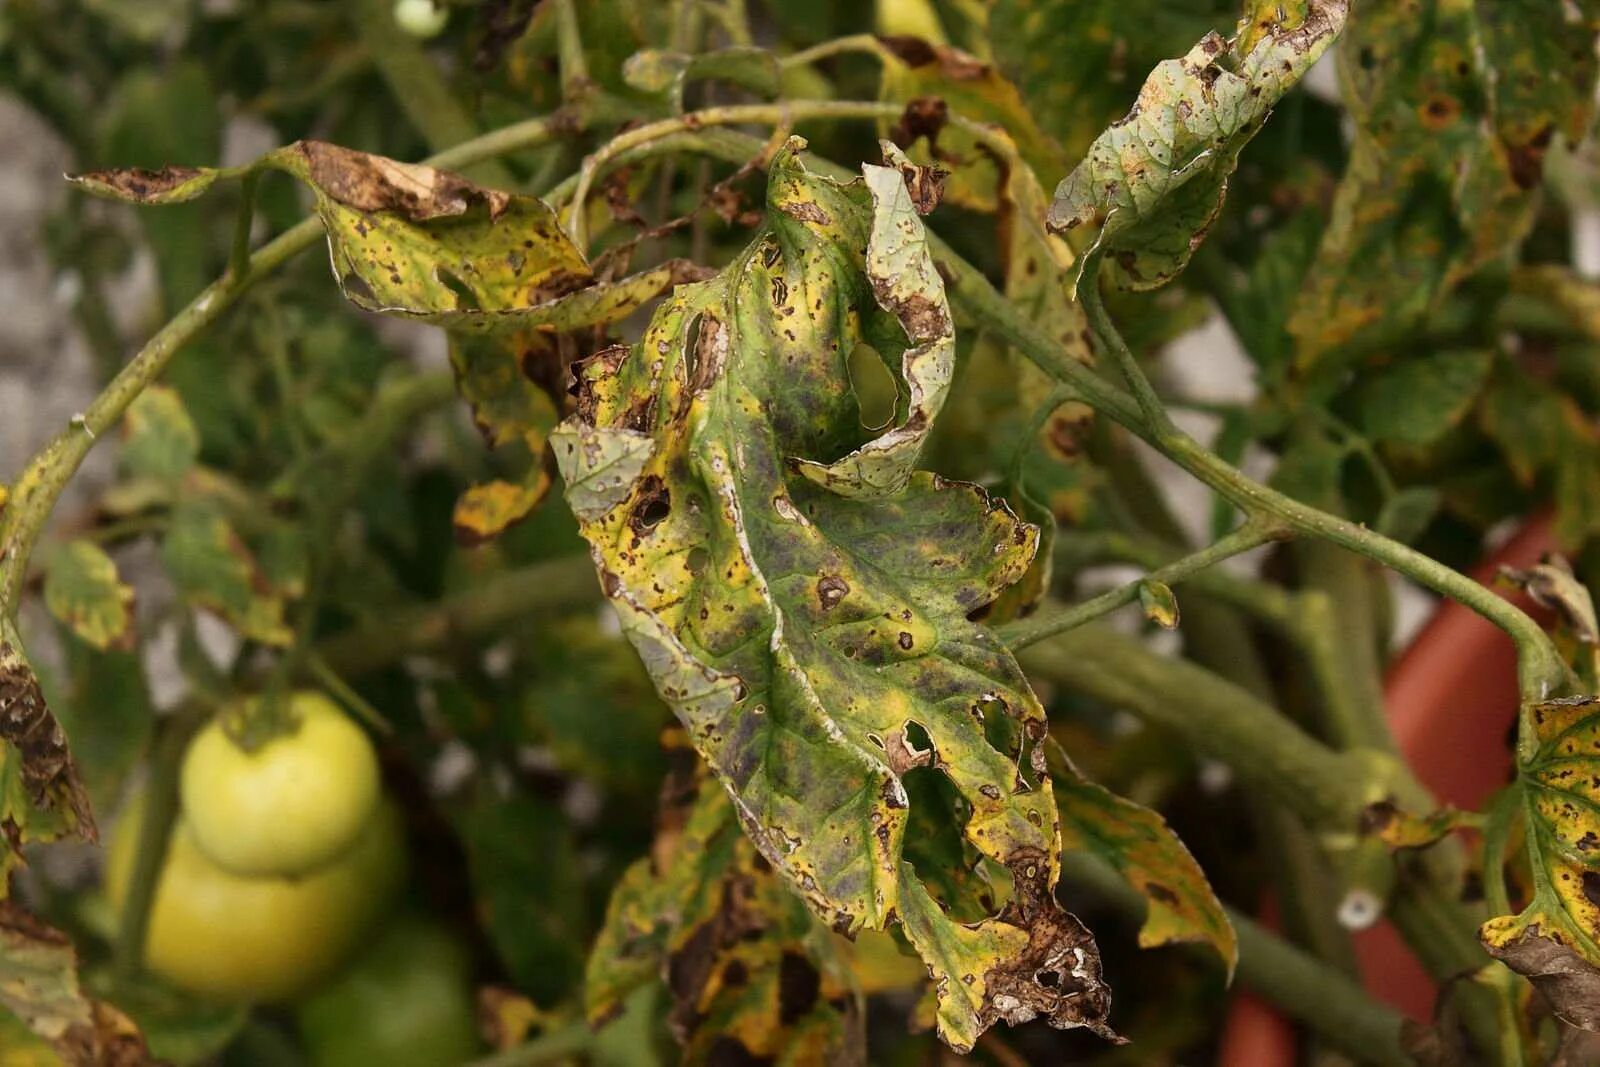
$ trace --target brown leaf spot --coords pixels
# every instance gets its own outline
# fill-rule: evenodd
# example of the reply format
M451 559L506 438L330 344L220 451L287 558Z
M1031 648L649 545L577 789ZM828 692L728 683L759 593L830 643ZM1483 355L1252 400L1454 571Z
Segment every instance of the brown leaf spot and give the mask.
M78 176L74 180L88 185L100 187L120 197L137 202L159 201L203 173L199 168L171 165L166 165L159 169L131 168L91 171Z
M0 642L0 738L14 746L22 757L22 779L33 804L40 809L53 810L64 800L76 822L79 834L87 841L98 841L98 835L87 795L79 777L64 732L48 707L35 675L9 642Z
M409 164L319 141L299 141L295 148L305 160L312 182L325 194L342 204L363 211L393 211L415 221L462 215L475 203L486 204L491 218L498 218L511 203L511 193L481 187L455 174L419 164Z
M906 105L891 134L891 139L900 147L909 146L920 138L925 138L930 146L934 146L949 117L949 109L945 100L936 96L925 96L912 99Z
M1552 937L1544 935L1537 924L1532 924L1502 946L1484 939L1484 946L1491 955L1530 980L1549 1003L1556 1016L1571 1025L1589 1030L1600 1030L1600 971L1571 948Z

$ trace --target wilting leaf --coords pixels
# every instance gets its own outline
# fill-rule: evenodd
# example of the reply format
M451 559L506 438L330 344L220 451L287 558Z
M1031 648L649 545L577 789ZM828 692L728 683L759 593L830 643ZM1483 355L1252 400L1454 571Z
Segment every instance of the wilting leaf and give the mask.
M1538 564L1526 570L1502 565L1499 574L1501 578L1524 590L1535 603L1556 613L1578 641L1587 644L1600 643L1600 625L1597 621L1595 607L1590 591L1578 580L1569 562L1560 555L1548 555Z
M1103 1026L1108 999L1091 936L1052 899L1059 870L1055 808L1043 766L1044 712L1010 655L992 634L966 619L1027 570L1038 535L977 488L911 470L919 447L909 422L886 435L906 443L866 449L844 362L866 332L884 335L898 323L909 338L903 374L946 309L939 288L905 296L867 272L888 261L878 244L907 237L920 220L899 210L901 170L868 168L869 184L840 185L805 171L793 142L771 167L768 224L720 276L678 288L627 354L582 366L577 416L564 423L555 448L575 511L622 625L701 755L732 792L741 821L760 852L830 924L849 932L902 919L942 991L941 1033L963 1049L999 1017L1017 1023L1041 1014L1058 1026ZM899 776L920 765L943 771L972 810L965 833L983 855L1010 868L1016 891L1007 911L961 927L933 905L902 852L909 798ZM877 454L873 472L814 481L797 468L807 460L847 473L837 458ZM984 735L990 716L1017 738L1001 752Z
M133 644L132 613L134 590L122 582L114 562L97 544L83 540L75 540L60 546L50 555L44 579L44 598L49 611L80 639L97 649L128 648Z
M169 484L178 482L197 461L200 447L199 434L177 391L156 384L147 388L128 406L123 423L125 437L121 454L122 464L129 473L139 477L149 477Z
M274 645L287 645L294 636L284 621L285 604L282 595L269 584L254 554L231 526L219 506L203 498L184 499L172 512L171 523L163 544L163 557L168 573L184 597L192 604L215 612L247 638Z
M521 351L532 341L524 331L500 335L458 334L451 339L451 359L459 392L472 408L474 421L490 448L497 449L520 439L530 457L529 468L521 484L500 480L470 488L457 503L453 522L459 539L472 544L490 539L524 517L543 499L551 480L543 465L545 443L559 416L550 396L531 380L521 364Z
M1151 73L1130 113L1095 140L1086 158L1057 187L1048 225L1059 232L1087 224L1100 225L1096 244L1119 269L1119 279L1131 289L1157 288L1183 269L1219 211L1240 151L1259 129L1274 106L1340 33L1348 0L1315 0L1288 11L1282 4L1269 27L1254 26L1230 43L1213 33L1203 38L1185 57L1160 63Z
M1001 129L1027 163L1041 173L1059 174L1067 162L1060 149L1040 128L1015 87L992 65L949 46L929 44L913 36L879 38L883 65L879 98L907 105L903 117L891 133L894 140L920 162L937 163L951 172L945 187L949 202L973 210L994 211L999 205L1005 164L973 134L947 121L950 112ZM926 149L915 144L925 139Z
M629 995L645 983L664 980L674 1000L668 1021L690 1064L763 1061L803 1064L861 1064L865 1042L860 996L825 930L767 864L740 829L727 793L709 775L688 786L676 775L669 779L662 828L650 856L629 869L612 895L605 924L590 955L585 996L590 1022L598 1025L618 1014Z
M1403 810L1390 801L1379 801L1367 806L1361 813L1360 824L1363 833L1375 836L1391 849L1415 849L1430 846L1460 827L1473 824L1471 817L1448 804L1424 816L1417 816Z
M1139 935L1139 945L1147 948L1180 941L1204 942L1216 950L1231 977L1239 955L1234 929L1200 866L1158 813L1117 795L1080 776L1069 766L1054 768L1065 850L1084 850L1109 864L1147 900L1147 914Z
M1523 713L1524 752L1519 752L1518 787L1522 793L1526 824L1525 839L1533 885L1533 897L1521 914L1495 917L1483 925L1479 935L1490 953L1532 980L1566 1022L1588 1029L1600 1029L1600 908L1600 698L1582 697L1551 700L1531 705Z
M1153 579L1148 579L1140 583L1137 591L1142 611L1147 619L1165 629L1176 629L1180 620L1180 613L1178 601L1171 588L1164 583Z
M1463 418L1484 386L1492 361L1488 350L1441 351L1402 359L1393 366L1365 376L1355 394L1363 430L1376 440L1421 446L1431 444Z
M1576 142L1590 125L1600 4L1590 0L1423 0L1413 4L1364 4L1353 21L1339 53L1346 98L1358 128L1349 163L1292 329L1300 343L1300 365L1310 367L1327 351L1371 330L1379 335L1415 325L1455 283L1519 245L1530 225L1545 153L1558 135Z
M9 893L9 874L21 861L21 848L25 843L75 836L94 841L98 836L88 796L80 778L64 732L49 708L10 622L0 615L0 831L4 836L0 857L0 901Z
M316 141L300 141L269 153L248 168L168 168L164 171L96 171L72 179L90 193L141 204L176 203L199 196L220 178L236 178L256 168L280 169L308 183L315 195L318 213L327 231L334 272L346 297L363 308L402 314L456 329L575 328L621 318L680 278L684 265L672 262L615 282L599 285L583 255L564 233L554 211L539 199L479 186L457 175L420 164L409 164Z
M13 902L0 902L0 1006L12 1012L35 1034L46 1041L70 1064L92 1064L110 1067L139 1067L150 1062L145 1044L136 1026L116 1008L87 996L79 986L77 957L67 936L28 914Z

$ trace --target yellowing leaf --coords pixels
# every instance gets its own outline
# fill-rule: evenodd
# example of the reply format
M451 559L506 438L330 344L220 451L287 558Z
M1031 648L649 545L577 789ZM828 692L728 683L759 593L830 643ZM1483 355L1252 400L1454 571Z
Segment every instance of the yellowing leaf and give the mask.
M1596 32L1600 27L1600 5L1591 0L1425 0L1411 5L1366 3L1359 8L1339 53L1344 94L1357 129L1349 163L1337 193L1328 227L1290 327L1300 344L1299 363L1307 368L1358 335L1380 339L1416 325L1457 282L1519 246L1531 225L1546 152L1558 135L1574 141L1584 136L1592 119Z
M1215 949L1231 977L1238 960L1237 934L1200 866L1158 813L1118 796L1084 778L1069 766L1057 769L1055 780L1065 850L1085 850L1113 867L1147 901L1147 914L1139 934L1139 945L1149 947L1181 941L1200 941Z
M44 600L49 611L83 641L101 650L116 647L125 649L132 646L134 635L131 624L134 590L121 581L115 563L99 546L85 540L76 540L61 546L50 556L44 578Z
M1161 286L1183 269L1221 208L1228 181L1242 149L1257 132L1275 104L1330 45L1344 24L1348 0L1317 0L1229 42L1214 33L1206 36L1183 58L1163 62L1149 75L1131 112L1096 139L1087 156L1057 187L1048 222L1057 233L1088 224L1100 226L1095 244L1117 268L1119 280L1130 288L1145 289Z
M79 986L77 955L66 935L36 919L11 902L0 902L0 1007L14 1013L27 1028L50 1045L70 1064L141 1064L150 1062L143 1037L130 1019L111 1005L92 999Z
M1032 1018L1109 1033L1093 938L1052 898L1059 871L1057 817L1042 753L1045 715L1017 665L993 634L967 619L1027 570L1038 534L977 488L914 470L922 430L909 415L874 449L862 430L845 363L865 335L881 353L900 338L902 381L939 382L943 331L923 327L950 315L905 202L901 168L867 168L868 183L842 185L807 172L793 141L771 166L766 226L721 275L675 291L631 350L581 367L577 415L559 429L554 445L573 507L622 626L698 751L731 793L741 822L757 848L826 922L845 932L903 922L941 990L940 1032L952 1046L969 1049L990 1023ZM967 926L944 914L903 857L910 796L901 777L916 767L934 767L957 789L969 813L963 832L979 854L1009 869L1015 887L1010 908ZM908 387L912 407L934 417L937 389ZM907 293L879 274L891 263L925 285ZM801 471L807 461L849 473L816 481ZM841 457L867 456L872 468L832 468ZM1010 739L996 748L985 722Z
M176 483L196 463L201 443L198 431L176 391L162 385L153 385L146 388L129 406L124 416L124 441L121 458L124 467L133 475L152 478L168 483Z
M663 796L681 798L663 813L663 826L650 856L629 868L613 893L604 925L591 953L585 983L586 1009L592 1024L599 1026L620 1011L629 994L646 982L667 978L673 1001L668 1024L684 1049L684 1063L715 1063L730 1059L821 1065L861 1063L865 1042L860 994L827 932L763 860L740 829L727 793L706 775L689 791L671 777Z
M271 586L254 554L236 532L218 506L202 498L185 499L174 510L162 551L168 573L184 597L192 604L215 612L247 638L273 645L288 645L294 636L284 621L285 603L281 592Z
M1533 885L1533 897L1521 914L1495 917L1482 926L1479 936L1490 953L1535 982L1561 1017L1582 1028L1600 1029L1600 1001L1592 996L1600 987L1600 698L1578 697L1541 702L1524 709L1523 728L1526 751L1519 753L1518 787L1521 791L1526 822L1525 839Z

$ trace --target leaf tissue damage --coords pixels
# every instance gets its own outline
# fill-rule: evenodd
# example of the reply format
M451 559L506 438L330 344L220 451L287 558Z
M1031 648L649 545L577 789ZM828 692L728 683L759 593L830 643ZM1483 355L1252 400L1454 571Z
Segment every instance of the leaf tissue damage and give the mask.
M1085 225L1100 225L1096 244L1120 270L1120 280L1131 289L1160 287L1182 270L1218 214L1240 152L1261 127L1275 105L1338 36L1347 15L1348 0L1305 0L1297 4L1261 4L1262 17L1245 19L1232 41L1210 32L1183 57L1162 62L1148 76L1130 113L1095 139L1085 159L1059 184L1047 220L1052 231L1061 232Z
M723 273L676 288L631 349L606 350L576 369L579 409L551 437L570 501L623 627L699 752L723 784L754 846L828 925L847 933L899 923L934 978L941 1037L967 1050L990 1024L1038 1018L1115 1037L1104 1022L1110 1002L1093 936L1055 901L1061 835L1042 745L1048 731L1043 709L1007 649L969 617L1027 571L1040 535L979 488L915 469L923 441L946 396L954 355L950 312L907 181L908 163L886 144L889 167L865 166L865 181L841 184L807 172L793 139L770 168L767 224ZM936 898L904 854L910 796L902 777L919 768L943 774L959 794L967 839L981 857L978 883L1001 885L1002 911L970 924L950 918L972 902ZM894 367L902 399L893 426L875 438L863 431L845 360L865 341Z

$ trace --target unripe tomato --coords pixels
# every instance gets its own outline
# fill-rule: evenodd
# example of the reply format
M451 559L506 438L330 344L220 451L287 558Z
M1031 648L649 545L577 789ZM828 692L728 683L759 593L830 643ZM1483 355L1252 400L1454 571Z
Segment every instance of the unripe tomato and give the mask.
M432 0L397 0L394 7L394 18L398 26L406 33L419 39L430 39L442 32L448 22L449 14L448 8L442 3L436 3Z
M150 911L145 954L149 969L181 988L220 1000L250 1002L288 999L314 986L338 965L383 911L404 877L403 833L397 809L382 803L344 855L306 876L247 878L218 867L197 847L185 818L175 824ZM140 804L136 802L118 826L111 845L106 881L111 904L120 913L137 856Z
M220 715L195 736L185 755L181 772L182 806L195 843L215 864L240 875L297 875L306 873L344 853L371 817L380 797L380 775L375 750L364 732L331 701L317 693L301 692L289 697L289 711L299 725L292 732L274 737L254 751L243 750L226 732Z
M417 919L403 919L387 928L371 948L299 1006L296 1018L313 1067L454 1067L471 1059L480 1051L468 957L463 947L444 929Z

